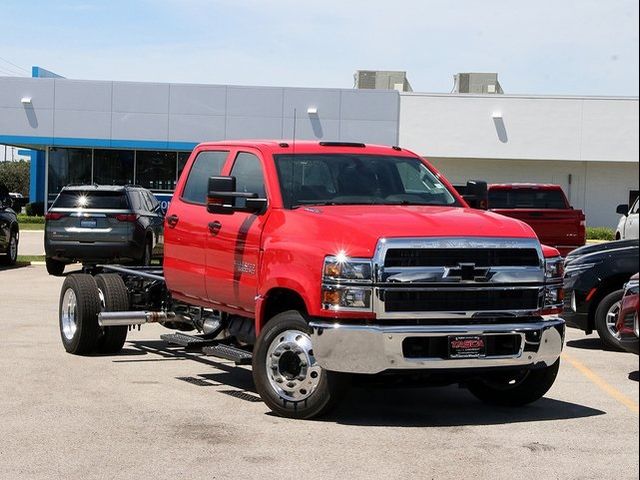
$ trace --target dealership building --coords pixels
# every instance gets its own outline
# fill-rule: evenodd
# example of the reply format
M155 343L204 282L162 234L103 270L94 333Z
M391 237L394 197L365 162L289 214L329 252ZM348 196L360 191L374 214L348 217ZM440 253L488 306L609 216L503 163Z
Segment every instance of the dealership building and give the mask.
M574 207L585 210L588 225L613 227L617 223L616 206L638 196L639 113L637 97L596 97L512 95L496 93L427 94L385 89L335 89L68 80L34 66L32 78L0 77L0 143L31 149L31 201L52 201L63 186L70 183L139 184L168 200L191 149L199 142L228 139L265 138L346 141L399 145L429 159L455 184L482 178L490 183L507 182L555 183L561 185Z

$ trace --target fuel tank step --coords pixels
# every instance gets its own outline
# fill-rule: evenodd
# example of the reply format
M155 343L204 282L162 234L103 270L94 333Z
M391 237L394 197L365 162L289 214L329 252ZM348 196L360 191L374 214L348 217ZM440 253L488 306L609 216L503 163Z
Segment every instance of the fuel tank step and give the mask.
M238 365L250 365L252 360L252 355L251 353L236 347L230 345L220 344L207 346L202 349L202 352L207 355L233 361Z
M178 332L167 334L161 334L161 339L171 344L184 347L189 350L198 350L206 346L215 345L216 341L212 339L207 339L197 336L190 335Z

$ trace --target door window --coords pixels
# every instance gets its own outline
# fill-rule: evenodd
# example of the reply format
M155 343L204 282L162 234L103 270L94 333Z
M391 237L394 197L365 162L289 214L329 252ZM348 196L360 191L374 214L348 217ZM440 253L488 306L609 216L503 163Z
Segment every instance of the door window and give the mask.
M228 151L202 151L196 158L189 172L188 177L182 195L182 199L188 202L205 205L206 201L209 177L219 175L228 155Z
M236 158L231 173L236 179L236 191L248 193L256 193L259 198L266 198L266 194L264 182L264 177L262 167L259 158L253 154L244 152L239 152ZM236 206L241 208L245 206L246 199L238 198L236 201Z

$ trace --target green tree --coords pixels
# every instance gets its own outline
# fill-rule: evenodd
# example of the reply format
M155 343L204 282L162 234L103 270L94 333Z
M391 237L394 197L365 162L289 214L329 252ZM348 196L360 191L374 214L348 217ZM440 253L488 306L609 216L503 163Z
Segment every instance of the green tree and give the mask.
M30 174L30 162L21 160L22 161L6 162L0 162L0 184L4 184L10 192L15 192L23 194L25 196L29 196Z

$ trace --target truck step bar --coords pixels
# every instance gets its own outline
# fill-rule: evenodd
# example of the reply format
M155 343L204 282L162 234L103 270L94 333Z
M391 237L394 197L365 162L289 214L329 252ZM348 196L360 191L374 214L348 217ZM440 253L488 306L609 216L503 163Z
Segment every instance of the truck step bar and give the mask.
M202 349L204 354L228 360L234 361L236 365L250 365L252 360L252 354L249 352L233 346L224 344L218 344L211 346L207 346Z
M206 346L216 345L217 341L212 339L206 339L202 337L190 335L178 332L167 334L161 334L161 339L171 344L181 346L188 350L198 350Z

